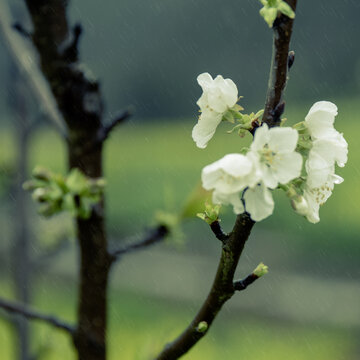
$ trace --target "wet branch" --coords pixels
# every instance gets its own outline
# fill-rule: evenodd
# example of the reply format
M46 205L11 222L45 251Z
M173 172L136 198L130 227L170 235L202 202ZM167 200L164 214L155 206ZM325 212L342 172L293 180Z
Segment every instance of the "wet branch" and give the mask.
M208 296L197 314L190 324L179 337L171 343L167 344L163 350L156 358L158 360L167 360L178 359L196 344L201 338L205 336L213 321L224 304L227 301L232 297L236 290L233 283L234 274L240 257L244 247L245 243L249 236L254 222L247 213L245 213L237 216L236 222L227 242L222 247L222 252L216 275L212 286ZM200 331L199 324L206 324L206 329Z
M217 239L224 243L225 242L229 239L230 235L224 232L223 229L222 229L219 221L214 221L214 222L210 224L210 227Z
M252 273L245 278L241 280L236 281L233 283L235 291L240 291L244 290L250 285L258 279L259 279L259 276L258 276L253 273Z
M20 315L28 319L37 320L44 322L54 327L65 331L71 335L73 335L75 331L75 328L52 315L46 315L30 309L20 304L2 299L0 299L0 308L1 308L8 312Z
M289 46L292 33L293 20L284 15L282 15L275 20L273 27L274 34L273 39L273 45L272 58L265 107L262 121L266 123L271 127L280 125L280 118L284 110L283 93L286 86L288 69L292 66L294 53L289 51ZM297 0L285 0L292 8L295 12L296 8Z
M223 242L222 253L215 278L209 294L198 313L189 325L180 336L171 343L167 344L163 350L156 358L156 360L173 360L177 359L183 355L195 345L205 335L224 303L230 299L236 291L243 290L258 278L256 275L252 274L242 280L234 282L233 278L236 268L244 247L245 243L249 236L254 223L248 214L244 214L238 215L233 229L228 238L221 228L219 223L214 222L211 228L217 238ZM280 125L280 118L285 108L285 104L282 99L287 80L287 72L293 62L293 53L289 53L289 45L291 37L293 21L282 14L274 23L274 39L273 54L264 113L263 120L271 127ZM287 0L287 2L295 11L297 0Z
M150 230L148 234L144 238L137 242L133 243L111 252L111 254L113 261L117 260L120 257L125 254L136 251L155 244L160 242L165 239L165 237L169 234L169 230L165 225L160 225L154 229Z

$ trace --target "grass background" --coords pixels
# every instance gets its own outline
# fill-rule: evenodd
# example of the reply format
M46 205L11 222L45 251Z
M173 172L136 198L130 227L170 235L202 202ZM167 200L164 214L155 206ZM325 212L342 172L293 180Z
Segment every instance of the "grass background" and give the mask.
M114 133L105 146L105 170L107 182L107 208L109 219L108 228L112 236L124 236L139 233L153 221L155 209L179 211L191 191L198 185L202 167L230 152L238 152L250 138L240 141L236 135L225 134L226 125L222 125L206 150L197 149L191 139L192 120L150 122L133 119ZM360 208L359 174L360 146L358 139L360 124L360 115L354 111L359 99L348 99L337 103L339 108L339 115L336 120L336 128L343 133L349 144L349 161L345 168L337 170L345 178L344 183L336 187L332 196L320 212L321 222L314 226L294 213L283 194L276 194L276 208L273 216L256 226L269 234L275 231L288 240L292 250L291 270L307 273L315 270L325 276L345 277L356 280L360 278L358 262L360 253L359 230ZM358 331L328 327L323 325L309 326L242 314L231 314L225 310L221 314L208 336L188 355L187 359L281 359L354 360L359 358ZM186 322L191 319L199 304L178 303L152 298L135 292L112 290L110 298L110 330L109 335L111 359L146 359L182 330ZM75 318L76 284L74 280L57 279L53 281L44 277L36 283L34 304L37 308L56 313L70 320ZM38 164L63 173L66 169L65 148L61 138L52 130L44 128L33 134L29 156L29 171ZM33 325L32 330L35 341L34 350L40 344L45 344L43 360L70 359L74 357L69 339L45 325ZM194 219L185 224L185 247L200 254L218 250L218 244L214 240L210 243L200 220ZM3 128L0 134L0 171L5 175L16 159L16 143L11 128ZM13 341L7 321L0 320L0 359L13 359ZM312 104L294 104L288 106L286 114L290 125L302 120ZM11 296L12 292L8 274L4 273L2 277L2 294ZM235 216L224 208L223 223L229 229ZM4 208L12 204L3 188Z

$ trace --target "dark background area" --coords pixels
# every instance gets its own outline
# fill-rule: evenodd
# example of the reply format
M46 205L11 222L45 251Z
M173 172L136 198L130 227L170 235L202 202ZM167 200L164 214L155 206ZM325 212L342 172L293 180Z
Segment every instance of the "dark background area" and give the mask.
M81 43L81 57L101 81L109 111L115 111L131 104L135 106L137 116L151 118L166 117L166 121L179 117L192 116L197 110L194 99L199 98L200 90L196 82L197 75L207 71L213 75L221 74L234 80L238 87L240 95L244 95L243 103L249 107L262 108L264 100L271 52L271 33L266 24L258 15L260 2L252 0L229 0L225 2L218 0L155 0L149 1L141 0L107 1L103 2L78 0L71 2L71 21L81 22L85 31ZM307 100L353 96L360 89L360 49L358 37L360 30L360 2L353 0L299 1L291 49L296 51L296 65L293 69L286 98ZM7 69L3 65L7 60L4 49L0 48L0 79L5 79ZM0 102L4 100L6 89L1 88ZM20 11L22 3L17 0Z

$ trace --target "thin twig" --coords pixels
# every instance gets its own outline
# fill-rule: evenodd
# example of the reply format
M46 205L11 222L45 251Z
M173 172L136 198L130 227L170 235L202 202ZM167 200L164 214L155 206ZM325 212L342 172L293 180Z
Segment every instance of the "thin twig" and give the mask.
M121 124L126 120L131 117L133 113L133 109L131 107L121 112L114 117L108 125L104 125L101 130L98 136L98 142L102 143L103 142L107 139L114 128Z
M245 278L241 280L235 281L233 285L235 290L240 291L244 290L250 285L258 279L259 279L259 276L258 276L253 273L252 273Z
M2 299L0 299L0 308L1 308L10 313L18 314L28 319L39 320L47 323L59 329L61 329L72 335L74 334L75 328L52 315L46 315L30 309L20 304Z
M169 233L169 229L164 225L160 225L154 229L153 229L146 234L145 238L137 242L133 243L111 252L111 256L114 261L123 255L134 251L142 249L151 245L153 245L165 239L165 238Z
M219 222L220 221L214 221L214 222L210 224L210 227L217 239L224 243L228 240L230 235L226 233L223 231Z

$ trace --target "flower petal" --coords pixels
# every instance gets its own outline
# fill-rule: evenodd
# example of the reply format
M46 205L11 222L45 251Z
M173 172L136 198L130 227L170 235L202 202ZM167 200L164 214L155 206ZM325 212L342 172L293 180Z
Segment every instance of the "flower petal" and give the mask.
M213 202L216 204L221 204L226 205L230 204L233 206L233 210L235 214L240 214L244 212L245 210L242 201L241 201L239 192L238 192L231 194L224 194L214 191L213 196Z
M321 101L314 104L305 118L305 123L309 130L310 134L313 138L320 138L328 136L332 132L333 126L337 113L337 109L336 105L330 102L326 101Z
M215 132L217 127L221 123L222 115L214 112L206 111L201 114L198 122L194 127L192 131L192 137L196 144L200 148L205 148L210 140L213 136Z
M273 170L274 176L280 184L286 184L290 181L300 176L302 167L302 161L303 161L302 157L299 153L295 152L284 154L278 156L274 159Z
M254 221L260 221L264 219L272 214L274 209L274 202L270 190L266 188L263 184L261 184L252 189L251 188L247 189L244 195L245 204L246 210Z
M277 127L269 129L269 138L268 140L269 148L278 153L287 152L293 152L296 147L298 139L298 132L294 129L287 127L279 128L281 127Z

